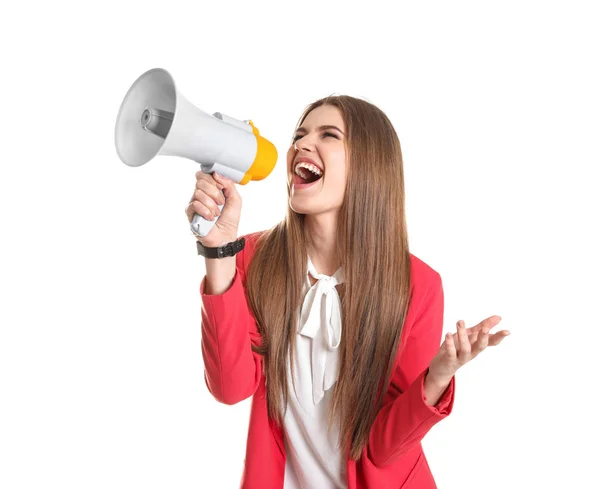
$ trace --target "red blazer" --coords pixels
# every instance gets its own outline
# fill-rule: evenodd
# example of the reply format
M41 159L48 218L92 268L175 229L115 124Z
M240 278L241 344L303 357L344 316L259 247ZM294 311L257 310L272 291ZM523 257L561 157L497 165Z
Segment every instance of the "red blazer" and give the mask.
M395 358L395 368L381 408L377 415L368 441L358 461L348 460L349 446L346 450L348 489L433 489L437 487L422 449L421 441L430 428L451 413L454 401L455 381L454 377L436 406L426 405L424 393L424 380L429 364L441 345L443 318L443 289L440 275L425 263L411 254L411 298L399 348ZM245 460L240 489L283 489L286 456L283 429L277 426L268 416L264 375L262 369L262 357L252 351L251 344L260 345L261 337L245 296L246 273L256 247L256 240L262 231L246 235L246 248L236 255L236 271L232 285L223 294L209 295L205 293L206 276L201 282L200 289L202 303L201 348L205 370L204 377L208 389L217 401L229 405L235 404L252 396Z

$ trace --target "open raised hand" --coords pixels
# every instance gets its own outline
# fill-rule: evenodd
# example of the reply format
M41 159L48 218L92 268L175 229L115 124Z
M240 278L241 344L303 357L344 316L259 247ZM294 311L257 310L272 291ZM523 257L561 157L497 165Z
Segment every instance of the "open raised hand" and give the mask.
M489 331L501 321L501 317L494 315L485 319L478 324L470 328L466 328L463 320L457 321L457 333L447 333L443 342L438 352L431 362L429 368L429 374L441 382L449 381L455 374L457 370L478 355L489 346L497 346L504 338L511 333L507 330L502 330L490 335Z

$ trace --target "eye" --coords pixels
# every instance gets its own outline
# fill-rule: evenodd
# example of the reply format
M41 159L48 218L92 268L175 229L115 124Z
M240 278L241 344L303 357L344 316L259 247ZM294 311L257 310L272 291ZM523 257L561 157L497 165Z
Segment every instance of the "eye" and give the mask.
M324 132L323 134L323 138L324 137L330 136L336 139L339 139L336 135L330 132ZM302 135L297 135L293 137L292 141L293 143L297 141L298 139L302 137Z

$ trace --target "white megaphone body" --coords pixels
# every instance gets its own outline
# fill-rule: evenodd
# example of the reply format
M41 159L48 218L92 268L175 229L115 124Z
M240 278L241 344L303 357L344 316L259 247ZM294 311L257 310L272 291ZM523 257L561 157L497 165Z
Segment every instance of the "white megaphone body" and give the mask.
M212 116L191 104L177 89L171 75L164 69L154 68L141 75L130 88L120 106L115 127L115 144L118 155L125 165L135 167L143 165L158 155L180 156L200 163L202 172L208 173L217 172L244 186L251 180L261 180L270 174L277 161L277 151L273 144L261 136L251 121L240 121L215 111ZM192 232L203 237L207 235L217 221L208 220L196 213L191 223ZM220 211L224 205L219 205Z

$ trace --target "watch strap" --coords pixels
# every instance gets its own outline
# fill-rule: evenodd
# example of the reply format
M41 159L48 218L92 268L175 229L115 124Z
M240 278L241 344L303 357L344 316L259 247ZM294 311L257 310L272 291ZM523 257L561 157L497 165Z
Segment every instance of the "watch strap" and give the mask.
M222 258L229 257L233 256L243 249L245 245L245 239L246 238L242 237L237 240L218 247L207 247L201 244L199 240L196 240L198 255L204 256L206 258Z

